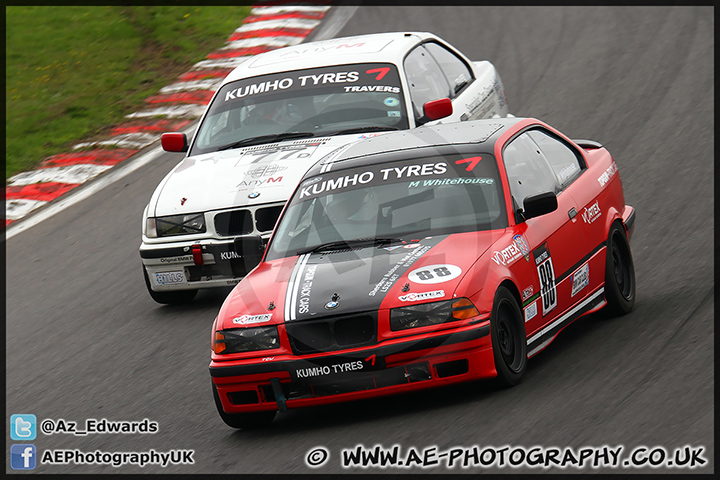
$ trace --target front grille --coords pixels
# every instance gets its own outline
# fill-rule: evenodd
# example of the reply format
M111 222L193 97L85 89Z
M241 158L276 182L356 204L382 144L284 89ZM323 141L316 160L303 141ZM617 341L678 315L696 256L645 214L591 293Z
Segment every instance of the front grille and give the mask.
M236 211L223 212L216 215L214 219L215 229L220 236L234 236L251 234L253 231L253 227L252 216L249 210L234 210Z
M369 313L359 315L336 317L331 317L315 320L286 323L285 326L294 354L302 354L324 352L375 344L377 336L377 316Z
M255 211L256 226L258 231L263 232L272 231L282 211L283 206L274 206L272 207L260 208Z

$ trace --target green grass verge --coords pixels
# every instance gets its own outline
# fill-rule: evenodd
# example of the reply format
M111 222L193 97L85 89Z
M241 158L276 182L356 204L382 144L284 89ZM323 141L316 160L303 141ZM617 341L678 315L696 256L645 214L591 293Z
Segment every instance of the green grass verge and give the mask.
M250 6L216 6L206 7L172 6L56 6L32 7L10 6L6 8L6 179L19 172L31 169L48 156L69 151L74 144L99 135L110 126L124 121L124 115L143 108L143 100L174 81L209 53L223 46L230 35L250 12Z

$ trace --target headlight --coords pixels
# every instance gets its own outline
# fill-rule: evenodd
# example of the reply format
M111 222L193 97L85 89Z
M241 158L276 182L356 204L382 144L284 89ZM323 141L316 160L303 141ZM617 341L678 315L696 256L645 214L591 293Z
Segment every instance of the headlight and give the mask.
M226 354L261 350L274 349L279 347L278 334L276 325L267 327L243 328L216 331L214 337L214 352L217 354Z
M204 213L196 213L194 214L178 215L152 218L148 218L146 224L146 235L153 238L167 236L204 233L206 231Z
M478 311L469 299L465 298L454 299L437 302L419 304L411 306L392 309L390 313L390 327L392 331L396 331L401 330L439 324L459 320L467 319L479 315Z

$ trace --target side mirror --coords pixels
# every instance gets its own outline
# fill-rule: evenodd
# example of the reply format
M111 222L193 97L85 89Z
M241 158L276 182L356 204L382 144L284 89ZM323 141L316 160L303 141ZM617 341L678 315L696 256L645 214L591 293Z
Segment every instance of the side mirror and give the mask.
M450 116L453 112L452 101L448 98L442 98L440 99L434 100L427 102L423 105L423 111L426 118L427 116L428 121L436 120Z
M260 263L264 252L264 248L262 238L256 235L237 236L234 240L234 249L236 253L242 257L246 272L248 272Z
M544 193L538 194L526 197L523 202L523 216L528 219L540 216L557 210L558 206L557 197L554 192L546 192Z
M163 149L168 152L187 152L188 148L187 138L184 133L179 133L176 132L172 133L166 133L162 134L161 139L161 144Z

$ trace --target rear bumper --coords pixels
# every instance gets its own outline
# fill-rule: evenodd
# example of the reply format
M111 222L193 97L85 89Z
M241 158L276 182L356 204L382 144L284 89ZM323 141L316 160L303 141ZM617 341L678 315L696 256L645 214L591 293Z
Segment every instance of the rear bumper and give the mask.
M496 376L491 344L489 321L451 332L421 335L411 340L387 342L373 347L350 351L340 351L329 354L299 357L287 356L264 362L260 358L252 361L211 362L210 373L225 412L238 413L267 410L281 410L333 403L392 394Z

